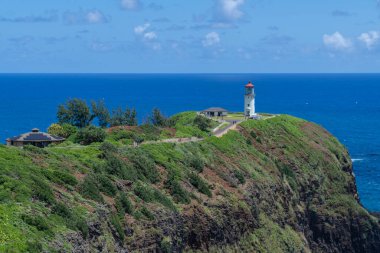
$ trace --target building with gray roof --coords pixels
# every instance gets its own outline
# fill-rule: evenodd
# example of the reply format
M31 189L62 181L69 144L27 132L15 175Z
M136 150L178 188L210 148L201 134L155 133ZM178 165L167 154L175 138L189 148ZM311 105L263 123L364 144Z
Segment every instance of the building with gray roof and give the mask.
M48 133L40 132L40 130L36 128L35 128L31 130L33 131L10 138L9 137L6 141L8 146L13 146L22 147L26 145L32 145L38 147L44 148L53 143L60 143L66 140L65 139L65 138L60 137L49 134Z

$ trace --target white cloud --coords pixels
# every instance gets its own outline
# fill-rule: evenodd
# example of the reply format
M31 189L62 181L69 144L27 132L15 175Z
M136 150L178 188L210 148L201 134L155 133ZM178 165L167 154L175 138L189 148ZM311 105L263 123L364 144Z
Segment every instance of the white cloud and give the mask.
M65 23L65 24L72 25L94 24L99 24L106 23L109 21L107 17L100 11L95 9L96 10L91 10L87 11L83 10L73 11L66 11L63 15L63 19Z
M143 37L145 38L143 39L149 40L153 40L157 38L157 34L154 32L149 32L145 33Z
M241 8L245 1L246 0L217 0L218 2L219 14L221 14L224 19L231 20L236 20L242 17L243 16L243 12L240 10L240 6Z
M376 31L369 31L371 32L363 33L358 37L358 40L364 43L369 50L373 48L378 42L380 38L380 33Z
M202 43L204 47L209 47L220 43L221 40L219 34L216 32L212 32L206 35L204 41L203 39Z
M344 37L341 33L337 32L334 33L330 35L327 34L323 35L323 41L325 45L326 46L333 49L338 50L348 50L352 49L353 46L351 40L347 38Z
M95 24L97 23L101 23L105 22L106 18L104 16L100 11L96 10L92 11L91 11L86 14L86 19L88 22L89 23Z
M158 51L161 50L161 45L159 41L157 40L158 36L156 32L148 28L150 28L150 24L148 23L145 24L137 26L134 28L134 32L136 35L138 39L138 42L141 43L147 47L153 49L154 51Z
M150 29L150 25L149 23L145 23L147 24L136 26L134 29L135 34L142 37L145 40L153 40L157 38L157 36L156 32L152 31L148 31L149 27Z
M139 0L121 0L121 6L125 9L130 10L134 10L139 8L140 4Z
M143 25L136 26L134 29L135 34L141 35L142 34L151 26L149 25L151 24L147 23Z

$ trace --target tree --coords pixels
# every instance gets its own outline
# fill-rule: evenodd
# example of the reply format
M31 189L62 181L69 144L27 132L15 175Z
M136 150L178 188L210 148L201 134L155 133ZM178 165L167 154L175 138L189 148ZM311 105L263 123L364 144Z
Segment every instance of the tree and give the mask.
M48 129L48 133L52 135L61 137L66 138L67 138L73 134L74 134L77 132L77 128L69 124L65 124L61 125L57 124L52 124Z
M194 119L194 125L196 125L200 130L204 131L208 131L208 130L211 126L211 120L203 116L199 115Z
M66 123L81 128L83 128L89 125L91 121L92 117L91 118L90 110L86 102L86 101L76 98L69 100L64 104L59 105L57 115L60 124L62 124Z
M105 128L110 124L110 120L111 120L109 111L105 105L104 100L99 100L98 102L92 101L91 103L92 111L93 113L92 118L97 118L99 123L99 126Z
M137 118L137 113L135 109L134 108L132 109L127 108L125 112L125 122L127 126L136 126L138 125Z
M61 125L63 129L63 136L61 137L67 138L76 133L77 133L78 130L77 127L74 126L66 123Z
M126 108L125 112L120 106L118 109L113 111L112 116L110 122L112 127L113 126L136 126L138 125L137 118L137 113L135 109L132 109Z
M106 132L101 128L100 128L93 126L89 126L87 127L79 130L79 131L76 137L76 141L84 145L88 145L95 142L102 142L105 140L106 136Z
M121 107L117 108L119 109L113 110L112 115L110 122L111 127L117 126L121 126L124 125L124 113Z
M62 126L58 124L53 124L51 125L50 125L48 129L48 133L54 136L64 137L64 130Z
M154 126L163 127L165 127L167 124L167 119L161 112L158 108L154 108L152 113L151 122Z

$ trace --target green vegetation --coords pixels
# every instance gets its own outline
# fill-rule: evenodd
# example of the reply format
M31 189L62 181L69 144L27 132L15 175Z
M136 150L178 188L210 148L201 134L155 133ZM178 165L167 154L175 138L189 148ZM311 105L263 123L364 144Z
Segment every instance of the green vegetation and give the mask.
M65 123L61 125L62 124L53 123L55 124L50 125L48 129L48 133L52 135L61 137L66 138L68 138L76 134L78 130L75 126Z
M212 194L207 183L196 174L194 173L190 173L189 180L192 185L196 188L198 189L198 191L210 197L212 196Z
M60 105L58 109L57 116L58 119L60 124L64 124L66 123L81 128L85 127L89 125L92 119L91 113L86 101L79 99L75 98L75 99L68 100L65 105Z
M173 116L171 119L176 130L176 137L206 137L210 135L210 131L214 128L220 124L216 121L211 120L199 115L195 112L185 112Z
M80 143L84 145L88 145L95 142L102 142L105 140L106 136L106 134L104 130L100 128L93 126L89 126L85 128L79 130L76 136L76 142Z
M99 126L103 128L107 127L109 125L111 118L111 116L105 104L104 100L101 100L96 103L97 102L93 101L91 103L92 111L93 113L92 118L97 118L99 122Z
M134 211L133 205L130 200L128 196L123 192L117 197L116 202L116 207L119 213L122 217L127 213L128 214L133 214L133 209Z
M227 120L234 120L236 121L245 120L245 115L242 113L230 113L224 118Z
M123 109L119 107L119 108L113 111L112 116L110 118L109 125L110 123L111 127L120 126L137 126L138 122L137 121L137 113L135 109L126 108L124 112Z
M200 130L204 131L208 131L212 126L212 120L203 116L199 115L197 115L194 120L194 125L198 127Z
M211 121L206 129L198 121L205 120L193 112L185 112L169 118L171 128L160 123L139 126L117 127L108 131L90 125L70 133L69 140L60 145L41 149L31 146L21 149L0 145L0 252L68 252L88 246L90 252L98 250L99 244L107 252L115 251L115 244L132 252L155 250L165 252L171 252L180 249L186 251L203 251L207 249L211 252L308 252L310 243L305 241L313 232L307 224L303 224L302 231L298 227L298 222L308 218L320 221L328 220L330 224L322 224L328 236L340 234L334 221L345 222L358 221L355 225L367 239L377 226L377 220L369 215L357 202L348 153L336 139L319 127L306 121L288 116L280 116L263 121L248 120L242 123L237 131L231 131L221 138L209 137L209 130L219 123ZM132 147L133 140L161 140L165 137L205 136L205 141L190 143L156 143ZM62 131L66 125L52 126L51 131ZM323 240L314 245L331 245ZM72 144L73 139L88 146ZM104 111L100 103L97 110Z

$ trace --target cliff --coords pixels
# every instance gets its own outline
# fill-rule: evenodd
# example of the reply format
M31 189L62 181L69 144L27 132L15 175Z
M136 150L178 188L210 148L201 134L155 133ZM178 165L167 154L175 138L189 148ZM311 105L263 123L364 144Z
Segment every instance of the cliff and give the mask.
M119 140L128 138L127 130L108 142L83 146L68 144L42 149L31 147L20 149L0 146L0 252L233 252L380 252L380 225L378 219L367 212L360 204L353 173L351 160L347 151L330 133L315 124L288 116L279 116L272 119L259 121L247 121L220 138L208 136L204 141L189 143L162 143L141 145L138 149L124 144L129 142ZM187 129L189 123L180 115L175 118L179 122L173 131Z

